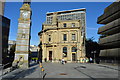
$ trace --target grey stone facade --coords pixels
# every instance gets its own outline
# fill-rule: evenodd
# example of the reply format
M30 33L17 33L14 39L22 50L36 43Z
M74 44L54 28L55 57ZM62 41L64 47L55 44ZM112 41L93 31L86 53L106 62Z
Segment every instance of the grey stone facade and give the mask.
M120 12L120 0L119 2L115 2L110 5L106 8L105 7L104 14L102 14L99 18L98 16L98 20L97 23L100 24L104 24L104 26L100 27L98 30L98 34L102 35L101 36L99 40L99 43L101 47L100 53L100 57L102 58L107 62L112 62L116 63L120 57L120 14L119 16Z

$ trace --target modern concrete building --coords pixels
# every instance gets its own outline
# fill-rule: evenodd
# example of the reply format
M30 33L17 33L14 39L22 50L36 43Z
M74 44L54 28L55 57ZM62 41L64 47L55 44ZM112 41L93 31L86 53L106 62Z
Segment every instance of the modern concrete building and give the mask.
M7 58L8 52L7 50L8 46L9 30L10 24L10 19L8 19L8 18L4 16L4 6L5 2L1 2L0 0L0 33L1 31L0 36L0 47L1 51L0 49L1 53L0 51L0 58L1 56L0 60L1 58L0 62L1 60L0 64L7 64L5 63L10 62L5 58Z
M78 62L85 58L85 46L86 30L86 9L82 8L84 9L79 9L69 10L54 12L48 12L46 15L46 21L43 23L42 28L42 32L41 30L38 34L40 37L40 42L42 53L42 58L43 62L46 58L47 61L56 62L60 61L63 57L67 62Z
M104 12L99 18L98 16L98 20L97 23L100 24L104 24L104 26L100 27L98 30L98 34L102 35L101 36L99 40L99 43L101 47L100 54L101 59L105 61L106 62L115 62L113 63L117 62L120 57L120 0L119 2L115 2L110 5L109 6L105 8Z

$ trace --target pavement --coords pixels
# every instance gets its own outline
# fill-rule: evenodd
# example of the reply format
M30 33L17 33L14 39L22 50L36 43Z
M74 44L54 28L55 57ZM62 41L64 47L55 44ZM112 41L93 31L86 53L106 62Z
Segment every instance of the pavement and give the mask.
M42 65L45 71L43 72L39 66L39 64L36 64L30 67L29 69L25 70L17 69L16 71L10 72L10 73L3 76L3 78L13 78L11 79L18 78L42 78L43 74L45 78L85 78L92 79L92 80L96 78L118 78L118 71L119 71L118 68L118 66L113 66L100 64L96 64L82 63L67 63L64 65L63 65L59 63L42 63Z

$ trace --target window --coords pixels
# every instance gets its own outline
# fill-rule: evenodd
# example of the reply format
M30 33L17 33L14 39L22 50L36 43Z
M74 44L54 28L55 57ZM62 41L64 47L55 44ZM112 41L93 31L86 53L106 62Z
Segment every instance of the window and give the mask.
M63 47L63 57L67 57L67 47Z
M63 34L63 41L67 41L67 35L65 34Z
M21 38L25 38L25 34L22 34Z
M66 27L68 25L65 23L64 22L63 27Z
M76 52L77 50L77 48L76 47L72 47L72 52Z
M75 27L75 23L72 23L72 27Z
M76 39L75 38L75 34L72 34L72 40L75 41Z
M51 41L51 35L49 35L48 41Z

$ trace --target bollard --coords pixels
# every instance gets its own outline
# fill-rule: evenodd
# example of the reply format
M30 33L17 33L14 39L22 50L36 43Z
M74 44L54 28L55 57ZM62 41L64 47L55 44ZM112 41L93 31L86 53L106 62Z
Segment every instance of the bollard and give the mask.
M42 64L41 63L39 67L42 68Z
M42 72L42 79L44 80L44 70L43 66L41 70Z
M44 71L44 69L43 67L41 71Z
M41 78L44 80L44 78L46 74L44 74L44 70L45 71L43 67L41 62L39 62L39 65L41 74Z

